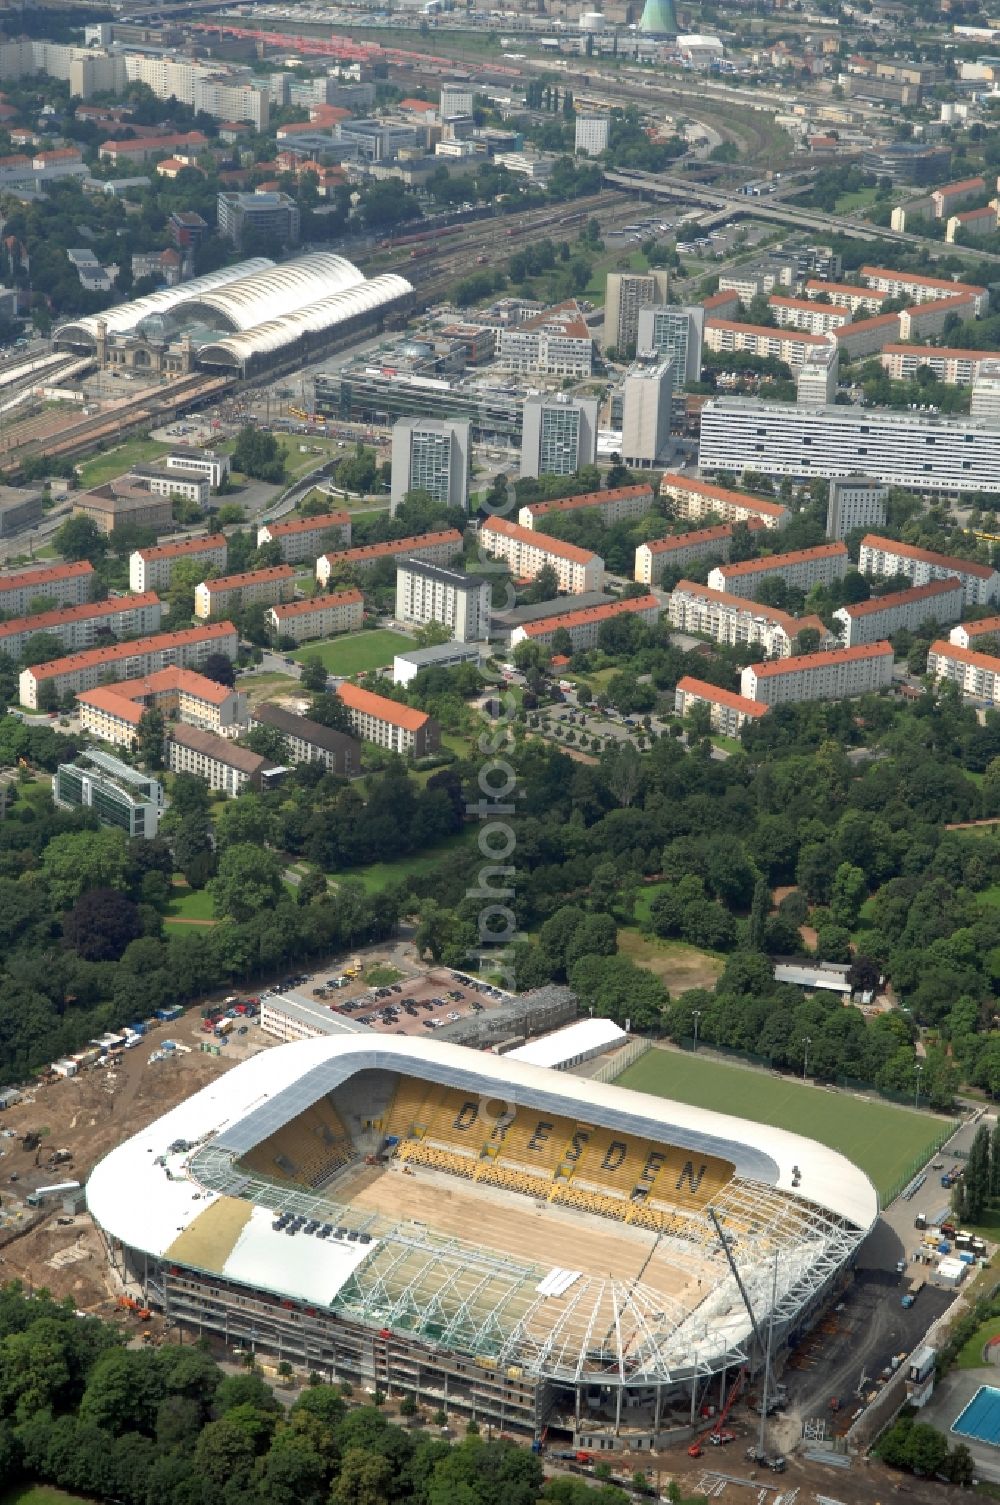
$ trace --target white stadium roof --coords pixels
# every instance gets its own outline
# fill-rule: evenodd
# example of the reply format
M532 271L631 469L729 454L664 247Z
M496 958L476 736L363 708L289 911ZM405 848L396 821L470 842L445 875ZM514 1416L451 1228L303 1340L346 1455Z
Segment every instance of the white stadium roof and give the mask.
M92 1172L86 1188L89 1210L106 1234L138 1254L199 1268L198 1257L173 1248L183 1234L197 1242L214 1217L240 1224L215 1270L237 1282L328 1308L346 1319L404 1330L463 1352L490 1352L537 1375L581 1382L599 1371L605 1384L668 1381L741 1361L751 1332L746 1310L704 1215L691 1222L700 1244L670 1234L659 1240L661 1253L689 1273L692 1260L713 1259L710 1280L692 1311L642 1281L577 1271L563 1295L558 1322L545 1287L550 1268L478 1248L473 1229L464 1240L336 1201L337 1194L278 1184L244 1168L240 1157L287 1122L361 1071L396 1073L557 1114L723 1159L735 1165L735 1175L713 1203L725 1225L754 1232L727 1234L756 1313L766 1315L777 1270L778 1316L789 1323L852 1254L877 1217L877 1193L863 1173L838 1153L798 1135L461 1046L365 1034L309 1039L265 1050L229 1071L110 1153ZM290 1241L270 1227L275 1212L284 1208L353 1228L352 1240ZM598 1328L615 1334L596 1369L591 1334Z

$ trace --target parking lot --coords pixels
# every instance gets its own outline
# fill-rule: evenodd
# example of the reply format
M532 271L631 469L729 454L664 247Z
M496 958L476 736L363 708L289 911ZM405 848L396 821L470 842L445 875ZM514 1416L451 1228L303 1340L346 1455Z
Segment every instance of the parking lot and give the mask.
M385 985L364 988L347 997L347 990L329 988L320 983L307 990L313 997L328 1004L332 1010L374 1030L399 1034L430 1035L442 1026L507 1002L510 995L480 980L440 967L420 975Z

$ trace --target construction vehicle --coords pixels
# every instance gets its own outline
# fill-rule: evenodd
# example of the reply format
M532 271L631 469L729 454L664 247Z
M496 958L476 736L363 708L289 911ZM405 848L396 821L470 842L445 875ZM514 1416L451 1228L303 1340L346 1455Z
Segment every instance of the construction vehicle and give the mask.
M734 1434L725 1432L725 1423L732 1408L741 1393L746 1380L747 1369L741 1368L730 1388L722 1408L711 1424L688 1448L688 1455L692 1458L702 1457L704 1450L703 1444L707 1441L715 1446L724 1441L734 1440Z
M127 1295L123 1295L118 1298L117 1306L121 1309L134 1313L138 1320L143 1322L151 1320L152 1313L141 1301Z
M25 1133L22 1138L21 1145L22 1149L29 1152L38 1148L41 1141L41 1132L32 1130Z

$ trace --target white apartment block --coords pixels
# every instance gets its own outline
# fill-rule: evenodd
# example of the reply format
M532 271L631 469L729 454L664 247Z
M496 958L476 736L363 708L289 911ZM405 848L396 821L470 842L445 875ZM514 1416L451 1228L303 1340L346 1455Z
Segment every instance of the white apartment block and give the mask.
M577 303L570 299L520 324L501 329L497 364L506 370L520 374L538 373L557 376L579 378L590 377L593 369L593 336Z
M949 634L949 642L953 645L965 648L974 648L977 642L986 637L995 637L1000 641L1000 615L994 615L973 621L963 622L952 628Z
M95 581L93 566L87 560L74 563L32 568L9 572L0 572L0 613L7 615L23 615L29 613L33 602L43 600L61 607L76 606L89 602Z
M231 623L223 622L169 632L70 655L25 669L20 675L19 688L21 704L36 709L42 684L51 683L60 698L69 693L92 689L107 679L133 679L170 667L199 668L211 654L223 654L233 661L238 652L238 634Z
M463 536L457 529L445 529L423 535L414 535L398 540L367 545L323 555L316 560L316 578L325 586L332 576L346 570L363 573L384 561L407 556L447 566L462 552Z
M905 576L916 586L957 576L963 583L966 605L987 605L1000 601L1000 575L990 566L948 556L876 535L868 535L862 540L859 556L859 571L866 576Z
M404 756L422 757L440 747L440 730L436 721L423 712L345 681L335 691L349 710L353 730L358 737Z
M655 626L661 615L660 603L654 595L631 598L543 618L516 628L511 636L511 647L522 641L536 642L550 651L555 633L563 629L569 633L574 654L597 646L601 626L604 622L625 615L638 617L646 626Z
M676 517L690 521L698 521L704 517L715 516L728 523L748 522L754 518L770 529L779 530L785 527L790 517L788 508L781 504L718 486L704 480L666 471L661 478L660 495L671 503L673 513Z
M825 335L851 321L852 314L849 308L836 304L828 304L776 294L771 294L768 300L768 306L779 328L799 330L814 335Z
M265 132L269 123L268 83L262 79L259 86L249 81L250 75L220 73L219 68L162 56L149 56L138 53L126 53L125 70L128 81L137 80L146 84L158 98L166 100L172 97L220 120L249 121L258 133Z
M435 501L467 511L470 456L469 442L470 426L467 420L403 417L394 422L392 433L391 472L391 510L393 515L411 490L425 490Z
M206 479L212 489L218 488L230 473L231 464L229 455L193 447L182 447L163 456L156 463L168 470L178 470L200 474Z
M414 624L440 623L448 628L453 639L460 643L484 642L489 640L492 590L490 583L480 576L470 575L415 559L403 559L397 564L395 616L399 622Z
M194 615L200 619L218 618L251 605L272 605L278 602L290 600L294 593L295 572L290 564L284 564L201 581L196 588Z
M609 526L624 521L635 521L648 514L654 504L655 496L652 486L646 482L634 485L551 500L530 503L521 508L518 515L518 522L523 528L533 529L537 520L550 516L581 510L596 510L604 525Z
M1000 699L1000 658L981 653L969 648L964 648L939 639L932 646L928 655L927 672L938 681L946 679L959 685L963 693L995 705Z
M336 529L341 546L349 548L351 541L351 521L349 512L340 510L304 518L263 524L258 528L256 541L258 549L265 543L278 542L283 562L293 564L307 559L315 560L319 554L326 536Z
M848 549L841 540L810 548L716 567L709 573L708 584L714 589L745 598L752 598L765 580L780 578L790 587L807 591L816 585L825 585L844 576L849 564Z
M855 527L879 527L885 523L888 486L866 476L858 475L831 479L829 483L826 528L827 536L832 539L844 539Z
M575 124L575 153L583 155L598 156L608 148L610 123L608 115L578 115Z
M338 633L360 629L363 624L364 606L362 592L355 587L336 592L316 595L305 599L272 606L267 615L268 624L276 639L291 638L297 643L331 636Z
M104 685L77 694L77 702L81 725L98 739L120 746L133 746L144 710L155 707L172 719L213 732L234 735L248 723L248 713L246 695L188 669L169 668L141 678Z
M966 293L924 304L916 304L900 311L900 338L904 341L914 342L941 334L953 314L961 320L968 320L975 317L976 298L972 294Z
M972 294L975 304L974 311L975 317L982 317L989 309L989 291L985 288L955 281L864 265L860 270L859 276L866 285L889 295L892 299L904 298L916 303L939 300L961 294Z
M0 623L0 654L19 659L32 634L43 632L57 638L68 652L92 648L99 633L109 632L117 638L154 633L160 629L162 608L159 598L153 591L138 595L112 597L104 601L58 608L29 616L16 617Z
M668 620L675 630L703 635L716 643L734 646L762 646L769 659L790 657L798 634L804 630L812 629L818 631L821 644L834 642L818 616L797 618L779 609L749 601L741 597L687 580L680 580L670 596L668 606Z
M249 787L260 788L264 772L276 767L270 760L233 741L182 723L172 723L166 742L167 765L174 773L189 773L202 780L211 788L234 798Z
M684 717L695 705L708 705L712 730L721 735L737 737L743 725L748 721L756 721L767 712L768 706L691 676L682 676L675 688L675 712Z
M673 379L672 360L653 357L647 360L640 358L625 373L623 385L622 430L621 452L625 464L631 468L647 469L668 457L671 446L671 422Z
M830 337L835 343L840 355L846 359L859 359L879 352L888 343L899 339L901 330L901 313L892 312L854 321L835 330Z
M796 378L796 401L799 405L811 407L836 403L839 378L839 350L834 343L810 350L798 370Z
M843 607L833 613L839 624L839 630L844 646L851 647L883 640L903 630L914 631L929 621L945 624L956 621L961 615L965 602L964 583L956 577L952 577Z
M984 364L1000 360L1000 353L994 351L972 350L932 346L919 346L903 344L892 344L885 346L879 358L882 366L892 380L911 380L921 367L926 367L943 383L949 385L970 385L975 382Z
M702 409L698 464L702 470L742 472L752 470L775 476L830 478L865 473L879 481L921 492L954 495L978 491L1000 494L1000 468L997 464L998 430L980 420L841 406L810 409L786 404L736 397L710 399Z
M130 587L133 591L141 593L151 590L169 589L174 569L183 560L195 561L207 573L211 568L220 570L225 567L227 556L227 542L225 536L222 533L134 551L130 556Z
M836 306L848 308L852 316L856 316L859 312L869 316L875 316L881 314L886 303L890 301L890 294L847 284L832 283L810 278L805 284L804 291L807 298L814 300L827 296Z
M892 680L893 652L890 644L882 642L854 648L843 648L747 666L741 674L741 692L745 697L770 705L820 699L831 700L850 698L888 688Z
M826 336L809 334L796 330L786 330L722 319L707 319L705 326L704 348L717 353L744 352L755 356L776 358L794 369L802 365L808 352L827 345Z
M691 560L708 557L729 560L734 524L719 524L710 527L648 541L638 546L635 554L634 577L637 582L649 585L658 585L666 572L681 568ZM763 525L756 519L747 525L758 531Z
M480 542L487 553L507 562L514 580L534 580L547 564L555 570L559 590L572 595L602 590L604 579L604 562L599 556L575 545L521 527L495 516L487 520L480 530Z

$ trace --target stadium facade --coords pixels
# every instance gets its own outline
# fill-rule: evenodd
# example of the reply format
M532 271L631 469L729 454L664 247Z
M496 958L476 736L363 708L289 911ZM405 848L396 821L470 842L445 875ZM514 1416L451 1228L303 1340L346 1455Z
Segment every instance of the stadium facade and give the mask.
M93 355L100 367L127 373L181 375L196 369L243 378L295 364L383 328L387 317L400 315L413 304L413 288L405 278L391 273L368 279L347 259L329 252L316 252L277 265L266 258L253 258L104 311L58 326L53 335L55 347Z
M232 1069L107 1156L89 1177L87 1202L124 1286L183 1327L365 1389L400 1392L528 1441L547 1433L588 1447L648 1446L687 1434L707 1393L763 1366L765 1352L806 1329L829 1298L878 1214L877 1193L861 1171L826 1146L778 1130L457 1045L346 1034L277 1046ZM751 1322L730 1258L757 1320Z

